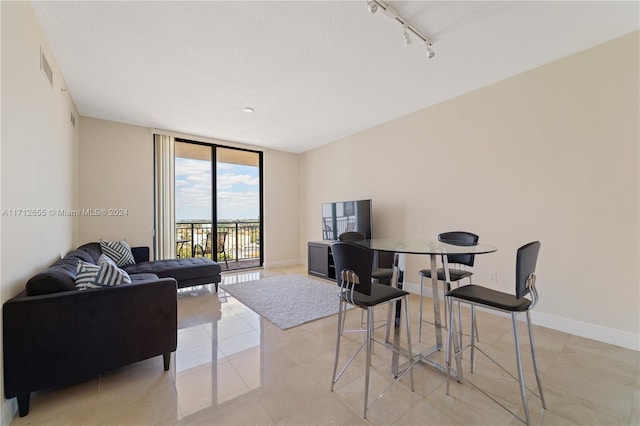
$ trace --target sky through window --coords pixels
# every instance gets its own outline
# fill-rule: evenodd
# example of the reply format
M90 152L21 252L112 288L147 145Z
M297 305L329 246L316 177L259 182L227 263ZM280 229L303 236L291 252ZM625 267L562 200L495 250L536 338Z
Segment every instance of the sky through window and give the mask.
M259 219L259 182L258 167L217 162L217 208L218 220L249 219ZM212 173L210 161L176 157L175 162L175 178L176 220L206 221L211 219L211 205Z

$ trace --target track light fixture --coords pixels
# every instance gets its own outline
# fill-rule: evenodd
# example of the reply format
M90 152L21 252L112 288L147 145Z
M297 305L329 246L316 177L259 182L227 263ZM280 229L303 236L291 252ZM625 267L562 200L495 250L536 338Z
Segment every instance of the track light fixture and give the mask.
M370 13L373 14L377 12L378 8L378 6L375 1L371 0L367 0L367 7Z
M405 23L403 37L404 45L407 46L410 44L411 44L411 39L407 31L408 29L407 25Z
M396 21L403 25L404 30L403 37L404 45L407 46L412 43L409 33L410 32L420 39L425 43L429 60L435 56L435 52L432 47L432 43L429 38L423 35L410 24L396 9L380 0L367 0L367 7L370 13L375 14L379 8L382 9L384 15L395 21Z
M435 53L431 46L433 45L429 42L425 42L427 51L428 53L428 58L430 59L434 57L435 55Z

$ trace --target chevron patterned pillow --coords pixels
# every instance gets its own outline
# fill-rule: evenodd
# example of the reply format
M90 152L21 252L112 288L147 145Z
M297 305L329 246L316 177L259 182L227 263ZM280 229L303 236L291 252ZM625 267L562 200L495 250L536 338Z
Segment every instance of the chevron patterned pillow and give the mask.
M131 250L130 246L123 240L117 242L113 242L102 240L100 240L100 244L102 252L112 259L118 267L128 266L136 263Z

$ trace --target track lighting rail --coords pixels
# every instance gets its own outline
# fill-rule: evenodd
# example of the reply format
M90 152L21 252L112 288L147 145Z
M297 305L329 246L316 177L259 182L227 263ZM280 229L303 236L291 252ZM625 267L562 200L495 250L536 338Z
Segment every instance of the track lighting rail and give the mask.
M432 58L436 55L432 48L432 43L430 39L412 26L410 22L399 13L395 8L381 0L367 0L367 7L370 13L375 14L380 8L384 15L400 23L404 29L404 42L407 46L410 42L407 31L409 31L415 36L424 42L426 46L429 58Z

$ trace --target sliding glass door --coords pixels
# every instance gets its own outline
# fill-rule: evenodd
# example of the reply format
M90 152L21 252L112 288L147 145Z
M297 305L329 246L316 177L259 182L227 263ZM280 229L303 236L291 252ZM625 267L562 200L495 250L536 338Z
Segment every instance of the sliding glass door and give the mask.
M213 222L213 189L212 179L213 173L212 150L210 146L175 141L175 206L176 228L176 257L193 257L197 255L203 256L207 255L213 259L211 248L212 235L214 231Z
M199 143L176 138L175 147L175 199L176 221L176 253L178 257L206 256L219 262L224 270L240 269L261 266L263 262L262 239L262 152Z

